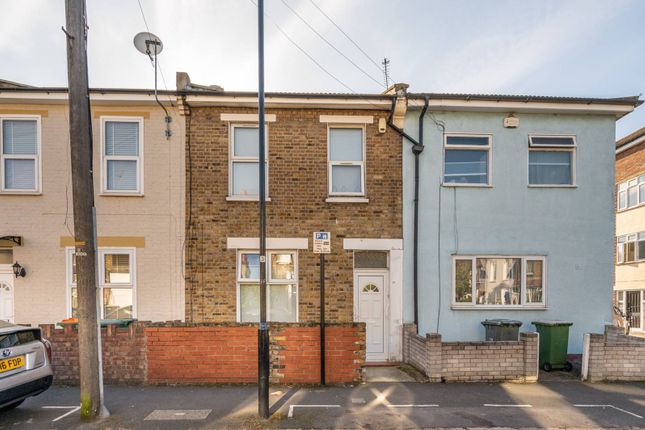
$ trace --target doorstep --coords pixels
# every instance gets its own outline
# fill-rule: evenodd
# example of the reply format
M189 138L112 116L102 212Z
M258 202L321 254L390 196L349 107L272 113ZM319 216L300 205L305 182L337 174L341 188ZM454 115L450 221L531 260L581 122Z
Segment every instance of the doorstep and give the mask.
M364 366L365 377L365 381L369 383L376 382L416 382L416 379L396 366L392 366L391 364L388 366L383 365L379 366Z

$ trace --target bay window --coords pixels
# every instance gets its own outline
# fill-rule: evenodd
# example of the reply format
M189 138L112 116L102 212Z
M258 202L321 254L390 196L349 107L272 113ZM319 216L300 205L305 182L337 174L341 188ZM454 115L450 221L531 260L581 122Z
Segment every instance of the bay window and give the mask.
M297 252L293 251L269 251L267 255L267 321L298 322L298 285ZM260 270L260 260L258 251L242 251L238 253L237 262L238 319L239 322L258 322L260 318L260 290L259 286Z
M545 307L545 257L539 256L516 257L498 256L455 256L453 260L453 307L457 308L462 307Z

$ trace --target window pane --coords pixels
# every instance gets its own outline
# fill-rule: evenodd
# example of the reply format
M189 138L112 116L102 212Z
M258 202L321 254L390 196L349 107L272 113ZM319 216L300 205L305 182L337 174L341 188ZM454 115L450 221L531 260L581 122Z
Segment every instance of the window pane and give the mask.
M388 268L388 253L381 251L354 251L354 268Z
M234 127L234 156L249 157L259 157L259 131L257 127Z
M247 279L254 280L260 278L259 271L260 266L259 259L259 254L249 254L245 253L240 255L240 273L239 275L240 279Z
M133 160L107 160L107 189L116 191L120 190L125 191L137 191L137 161Z
M128 319L133 318L133 302L132 291L131 289L103 288L103 319Z
M269 314L271 321L290 322L297 322L297 291L295 285L278 285L272 284L269 288L270 297L269 298L270 307Z
M362 192L361 185L361 166L344 166L334 165L332 168L332 192L337 193L358 193Z
M115 122L111 121L105 123L105 131L106 135L105 140L105 155L112 156L137 156L139 153L138 145L139 133L139 122Z
M563 152L549 151L529 151L529 184L538 185L567 185L572 184L571 163L571 157L572 153L568 151Z
M618 195L618 205L619 209L623 209L627 207L627 198L626 191L620 191Z
M470 145L485 146L489 144L489 138L480 136L448 136L446 139L446 145Z
M13 258L13 254L11 249L0 249L0 264L12 264L14 263Z
M627 262L631 262L635 260L635 242L627 242L625 245L626 250L625 255L625 261Z
M32 190L36 188L35 165L35 160L9 159L5 159L5 189L21 189Z
M330 161L363 161L363 129L357 129L341 128L333 129L333 128L329 130L330 145Z
M645 260L645 240L642 240L638 242L638 259L641 260Z
M639 187L639 200L640 204L641 204L645 203L645 184L641 184Z
M37 155L37 121L33 120L2 120L2 134L3 154L14 154Z
M574 146L574 139L571 137L534 137L536 136L531 137L532 145L547 145L551 146L555 145L562 146Z
M259 163L235 162L233 164L233 194L239 196L255 196L259 195Z
M71 317L73 318L77 318L79 317L78 310L78 298L77 289L78 288L75 287L71 288L71 307L72 305L71 313Z
M628 207L632 207L638 204L638 187L630 187L628 190L628 198L627 196L628 202Z
M108 284L122 283L127 284L132 282L130 270L130 254L104 254L104 275L105 283Z
M517 258L495 258L491 259L479 258L476 261L476 274L477 304L500 305L520 305L521 283L521 259Z
M526 285L526 303L543 303L543 260L527 260L526 267L527 272Z
M488 151L474 150L445 150L444 182L449 183L459 183L482 184L488 183Z
M617 262L620 263L624 262L624 243L619 243L617 246Z
M456 260L455 267L455 301L458 303L472 303L472 260Z
M258 284L240 284L240 322L259 322L260 318L259 312L260 306L260 293Z
M295 279L295 272L294 255L290 253L285 253L277 254L273 253L275 254L271 254L271 279L287 280L291 280Z

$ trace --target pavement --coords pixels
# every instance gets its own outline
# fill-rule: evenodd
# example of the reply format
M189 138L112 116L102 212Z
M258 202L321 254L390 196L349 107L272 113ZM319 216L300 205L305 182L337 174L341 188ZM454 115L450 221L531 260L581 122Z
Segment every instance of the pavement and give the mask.
M39 396L27 400L18 408L0 414L0 430L15 429L131 429L324 428L401 429L414 428L645 428L645 383L589 384L573 380L532 384L433 384L413 382L373 382L347 387L271 387L270 399L272 416L268 421L257 418L257 390L256 386L176 387L145 387L105 386L106 404L111 413L110 417L88 423L81 422L78 410L79 391L77 387L55 386Z

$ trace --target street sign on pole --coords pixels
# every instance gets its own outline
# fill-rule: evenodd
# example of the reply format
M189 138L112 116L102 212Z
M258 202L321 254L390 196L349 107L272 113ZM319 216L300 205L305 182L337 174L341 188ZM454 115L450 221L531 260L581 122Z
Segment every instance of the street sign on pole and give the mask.
M327 254L331 253L331 239L330 232L319 232L313 232L313 252L317 254Z
M313 252L320 255L320 365L321 385L325 385L326 381L325 370L325 357L326 353L325 344L325 254L331 253L331 237L330 232L319 231L313 233Z

